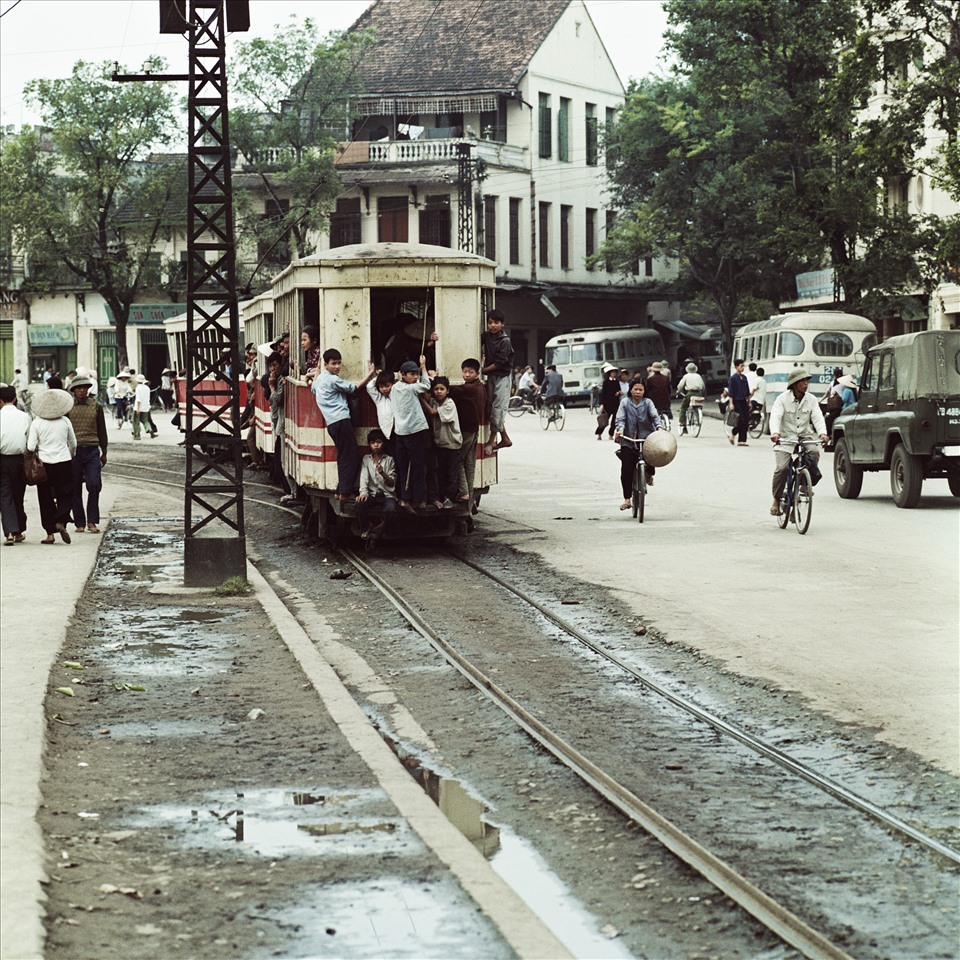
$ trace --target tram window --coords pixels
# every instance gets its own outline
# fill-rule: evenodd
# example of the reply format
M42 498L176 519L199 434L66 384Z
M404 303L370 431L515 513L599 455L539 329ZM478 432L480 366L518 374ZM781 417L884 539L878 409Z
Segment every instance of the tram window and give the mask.
M825 332L817 335L813 341L813 351L817 356L830 357L845 357L853 354L853 342L847 334L838 332Z
M804 341L798 334L788 331L782 331L779 336L779 353L786 356L795 356L803 353L804 347Z
M882 390L893 390L896 385L896 375L894 359L894 353L891 351L883 354L881 360L878 389Z

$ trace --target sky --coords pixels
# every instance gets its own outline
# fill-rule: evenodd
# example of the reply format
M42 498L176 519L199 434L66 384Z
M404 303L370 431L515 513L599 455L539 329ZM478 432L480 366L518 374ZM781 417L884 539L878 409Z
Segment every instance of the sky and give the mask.
M0 0L0 124L18 126L40 122L22 97L23 88L30 79L68 77L75 61L118 61L133 73L152 54L166 58L170 72L186 72L186 41L178 35L159 35L158 0ZM662 34L667 22L659 0L586 0L587 7L625 87L631 78L658 71ZM272 28L292 15L314 18L322 33L349 27L368 5L367 0L250 0L251 30L239 38L269 35Z

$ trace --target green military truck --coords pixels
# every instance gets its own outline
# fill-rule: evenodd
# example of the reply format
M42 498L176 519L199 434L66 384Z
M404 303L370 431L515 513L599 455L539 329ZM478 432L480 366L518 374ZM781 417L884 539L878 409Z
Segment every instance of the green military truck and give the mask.
M840 498L855 499L861 491L864 471L890 470L892 498L899 508L914 508L918 503L924 478L947 478L952 495L960 497L960 330L921 331L889 339L867 351L857 405L846 410L831 426L834 449L834 478Z

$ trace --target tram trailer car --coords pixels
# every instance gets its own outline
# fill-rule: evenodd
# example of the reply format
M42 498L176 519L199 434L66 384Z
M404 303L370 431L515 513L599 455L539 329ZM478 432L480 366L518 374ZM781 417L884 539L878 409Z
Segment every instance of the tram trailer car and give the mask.
M260 380L266 372L267 351L275 339L273 301L272 294L267 293L240 304L240 320L246 344L255 344L258 349L256 368L256 376L252 384L254 399L254 419L256 448L273 456L274 444L269 401Z
M306 382L299 336L306 325L318 327L322 350L337 348L344 358L340 376L355 383L367 376L369 362L397 373L401 360L417 358L423 349L428 357L428 367L450 378L451 384L462 383L461 361L480 355L480 336L485 327L486 312L494 307L495 263L477 255L431 245L396 243L374 243L339 247L295 261L274 279L272 291L276 329L291 332L291 375L286 382L283 463L286 473L308 497L308 519L315 519L319 535L333 538L359 533L355 504L334 499L338 477L336 450L314 396ZM416 517L397 510L387 532L388 538L449 537L457 528L472 529L470 504L457 503L452 510L430 510ZM356 392L352 418L361 457L368 452L367 433L378 425L375 405L365 390ZM484 455L489 425L483 424L478 437L475 493L484 493L497 482L497 457ZM432 331L439 336L434 346L428 345Z
M183 313L167 319L164 323L171 363L176 373L174 386L181 433L186 431L186 378L180 372L186 370L186 338L187 314ZM221 434L227 431L215 421L203 424L209 415L208 411L217 411L230 402L230 388L225 378L209 375L198 386L194 393L194 411L193 416L194 428L203 432ZM208 341L212 343L217 337L212 329L202 331L199 338L202 350L209 350L209 360L215 360L219 348L212 346L206 348L202 345ZM239 403L242 414L247 398L247 387L245 381L241 381ZM222 327L228 323L228 317L220 317L217 326ZM236 366L242 373L243 358L239 357ZM205 304L206 309L212 309L214 304Z
M609 362L621 369L627 369L633 372L641 371L645 380L648 365L663 360L666 355L663 340L660 333L654 330L633 327L578 330L549 339L545 346L545 366L555 365L564 381L564 390L568 402L579 398L589 403L592 388L603 381L602 365Z
M826 392L833 380L833 368L842 367L845 374L854 376L859 382L867 350L877 343L877 331L873 322L862 316L836 311L810 311L777 315L766 320L748 324L736 331L732 358L756 363L764 369L768 389L766 402L768 412L777 396L786 389L786 381L794 369L803 368L812 374L810 390L819 397Z

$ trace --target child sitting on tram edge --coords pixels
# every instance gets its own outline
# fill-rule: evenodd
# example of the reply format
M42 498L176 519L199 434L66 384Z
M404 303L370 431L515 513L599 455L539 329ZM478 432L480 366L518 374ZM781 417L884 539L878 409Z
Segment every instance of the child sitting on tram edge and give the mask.
M351 500L356 486L360 463L360 459L347 399L348 395L365 386L374 375L372 371L359 384L348 381L339 376L342 365L342 356L338 350L330 348L323 353L324 369L313 382L311 389L325 421L327 430L337 449L338 483L335 498L341 501Z
M396 508L395 490L397 479L396 465L392 457L385 453L386 438L380 430L375 428L369 431L367 439L370 451L362 460L360 475L360 489L357 498L359 523L363 539L384 533L388 519ZM370 518L371 512L378 509L381 514L379 522L371 525Z

